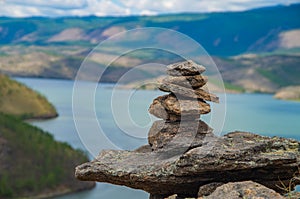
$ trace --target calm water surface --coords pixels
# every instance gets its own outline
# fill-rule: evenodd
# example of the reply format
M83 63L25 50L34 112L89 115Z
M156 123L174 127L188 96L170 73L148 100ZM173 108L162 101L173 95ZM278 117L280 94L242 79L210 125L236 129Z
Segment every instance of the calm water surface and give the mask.
M261 94L241 94L235 95L229 94L227 97L227 106L226 117L223 132L229 132L237 130L247 131L270 136L279 136L293 138L300 140L300 103L284 101L273 99L271 95ZM94 158L92 154L105 148L106 143L96 142L93 136L88 139L89 133L84 134L80 131L80 137L85 136L84 145L81 141L74 124L72 112L72 97L73 81L29 78L17 78L17 80L40 92L48 98L55 106L59 114L58 118L45 121L35 121L31 123L53 134L56 140L63 141L68 143L75 148L79 148L87 151L85 144L91 153L91 159ZM96 96L95 111L100 124L107 137L114 143L116 148L127 149L133 149L147 143L146 137L148 130L151 126L151 122L147 110L149 105L156 96L162 95L161 91L137 91L130 98L135 103L129 104L130 110L130 114L135 123L135 125L128 124L127 120L116 122L130 132L136 130L136 124L142 130L139 137L125 134L114 120L114 116L111 112L111 103L110 98L112 91L112 84L97 88ZM98 183L94 190L58 197L55 199L75 199L79 198L94 199L118 198L131 199L148 199L148 194L142 191L134 190L129 188L102 183ZM128 96L128 90L119 91L113 105L115 109L119 109L118 105ZM82 112L82 118L87 108L84 102L84 97L83 95ZM92 131L89 127L89 118L86 118L86 132ZM203 119L208 121L208 115ZM82 84L90 84L83 81Z

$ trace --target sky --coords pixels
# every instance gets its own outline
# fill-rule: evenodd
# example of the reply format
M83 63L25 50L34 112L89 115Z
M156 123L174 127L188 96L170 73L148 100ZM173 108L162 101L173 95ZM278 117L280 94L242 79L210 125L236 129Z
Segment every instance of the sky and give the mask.
M91 15L102 16L115 16L138 15L153 15L169 13L192 12L207 12L230 11L241 11L261 7L279 5L279 4L286 5L294 3L300 3L300 0L0 0L0 16L20 17L41 16L55 17L64 16L87 16Z

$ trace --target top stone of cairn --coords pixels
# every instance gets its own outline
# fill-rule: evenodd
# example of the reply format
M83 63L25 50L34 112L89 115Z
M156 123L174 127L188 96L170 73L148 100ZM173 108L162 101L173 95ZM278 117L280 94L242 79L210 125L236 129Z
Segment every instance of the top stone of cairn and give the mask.
M186 61L172 64L167 66L167 74L168 74L172 76L185 76L198 75L202 73L206 70L204 66L196 64L196 63L191 60L188 60Z

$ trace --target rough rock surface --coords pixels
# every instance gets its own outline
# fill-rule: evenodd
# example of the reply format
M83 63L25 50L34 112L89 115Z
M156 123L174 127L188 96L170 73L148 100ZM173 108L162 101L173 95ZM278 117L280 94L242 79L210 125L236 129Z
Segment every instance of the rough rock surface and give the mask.
M196 89L191 89L173 84L170 84L162 83L158 85L158 88L162 91L167 92L171 92L175 94L177 98L178 97L179 97L178 95L190 98L206 100L206 101L210 101L214 102L219 103L219 99L216 95L209 93L206 91L200 88Z
M205 122L197 120L196 121L178 122L166 122L162 120L154 122L149 132L148 137L148 142L152 149L152 150L156 150L164 148L164 149L177 148L185 148L186 151L189 148L199 146L210 136L215 136L212 133L213 129L208 126Z
M225 198L232 199L251 198L261 199L283 199L285 198L278 193L260 184L250 181L245 181L243 182L227 183L217 188L212 194L207 197L204 198L209 199L221 199Z
M216 189L217 188L225 183L221 182L213 182L202 186L201 185L198 191L198 197L207 196L214 192Z
M155 99L154 100L152 104L150 105L149 112L155 116L162 119L175 121L178 120L187 120L192 118L194 119L198 119L200 118L200 114L205 114L210 112L210 105L205 102L201 100L195 100L183 99L178 100L173 94L169 94L169 95L160 96Z
M89 180L116 184L144 190L150 193L166 196L177 194L180 196L186 196L193 197L197 196L199 187L213 182L234 182L250 180L260 183L272 189L282 192L278 187L283 183L288 184L298 170L300 164L299 141L275 137L271 138L243 132L234 132L221 137L210 137L203 142L201 146L190 148L182 154L172 153L172 150L159 150L148 153L112 150L108 151L103 151L94 161L83 164L76 168L76 177L81 180Z
M185 87L190 88L198 88L203 86L207 83L208 79L206 76L198 75L194 75L196 76L168 76L163 79L162 78L162 83L170 84L174 84Z
M226 184L217 186L212 192L210 195L201 197L203 196L202 195L197 198L186 198L178 197L176 194L164 199L245 199L284 199L286 198L273 190L266 187L258 183L251 181L244 181L242 182L226 183Z
M202 73L206 70L204 66L196 64L196 63L191 60L188 60L186 61L172 64L167 66L167 74L168 74L172 76L185 76L198 75Z

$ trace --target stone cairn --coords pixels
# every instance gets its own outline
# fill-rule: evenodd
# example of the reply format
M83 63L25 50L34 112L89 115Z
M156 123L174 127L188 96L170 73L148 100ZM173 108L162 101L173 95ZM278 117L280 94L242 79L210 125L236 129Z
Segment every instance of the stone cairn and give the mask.
M111 150L103 150L96 159L76 167L75 175L79 180L105 182L143 190L150 193L150 199L161 199L169 197L176 198L196 198L204 196L215 199L222 198L229 187L236 189L244 185L245 189L230 191L230 193L239 193L248 198L248 194L255 194L260 197L264 194L269 193L270 197L263 198L282 198L281 194L293 189L295 185L299 183L300 153L300 142L290 139L275 137L267 137L245 132L236 131L220 137L213 134L213 129L200 119L200 115L210 113L210 105L204 101L219 102L218 97L206 91L203 87L207 82L207 77L200 75L205 71L204 67L196 64L191 60L167 66L168 76L159 83L159 89L170 93L163 96L157 97L150 106L149 112L159 118L163 119L154 122L148 134L148 144L133 151ZM255 190L250 190L246 187L258 187L257 183L263 185ZM238 194L236 198L241 198ZM274 189L269 191L265 189Z
M174 122L184 120L192 120L199 119L201 114L208 114L211 110L210 105L204 101L208 101L219 102L218 97L205 91L201 88L207 83L208 77L200 75L205 71L205 67L198 65L192 61L184 61L186 62L177 63L167 66L167 72L169 76L162 80L158 87L161 91L170 92L170 94L159 97L154 100L149 109L149 112L155 116L163 119L167 121Z
M158 83L158 88L164 92L169 92L169 94L157 97L149 107L149 112L153 115L164 120L155 121L150 130L148 136L148 142L152 148L152 150L158 150L162 149L166 152L167 149L170 157L180 155L186 151L191 145L195 145L195 137L201 135L201 142L208 133L212 134L212 129L205 123L199 119L201 114L208 114L211 110L210 105L205 101L219 102L219 98L203 89L208 81L208 77L200 75L206 70L204 66L197 64L190 60L172 64L167 66L167 72L168 76Z

